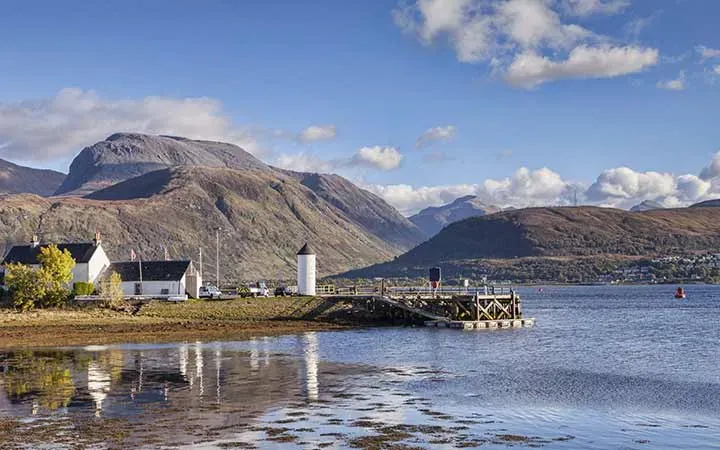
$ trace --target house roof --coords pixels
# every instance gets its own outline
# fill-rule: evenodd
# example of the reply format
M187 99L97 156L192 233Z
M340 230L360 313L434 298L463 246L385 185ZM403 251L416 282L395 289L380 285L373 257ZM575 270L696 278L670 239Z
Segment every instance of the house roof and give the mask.
M307 243L298 251L297 255L315 255L315 253L311 247Z
M187 271L191 264L190 260L181 260L179 261L171 261L113 262L108 268L106 273L117 272L121 277L122 281L131 282L140 282L140 265L142 265L142 281L179 281Z
M3 260L3 264L14 263L19 263L27 265L32 265L39 264L38 257L40 254L40 249L49 245L33 246L29 245L13 246ZM88 263L94 254L98 247L93 243L67 243L63 244L56 244L59 250L68 250L72 256L76 263Z

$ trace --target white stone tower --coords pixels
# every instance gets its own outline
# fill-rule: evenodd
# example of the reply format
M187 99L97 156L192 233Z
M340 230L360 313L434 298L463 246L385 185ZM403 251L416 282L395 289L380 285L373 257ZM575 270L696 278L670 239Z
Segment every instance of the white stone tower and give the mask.
M298 293L301 295L305 295L312 296L316 295L316 256L314 252L307 243L297 252L297 277Z

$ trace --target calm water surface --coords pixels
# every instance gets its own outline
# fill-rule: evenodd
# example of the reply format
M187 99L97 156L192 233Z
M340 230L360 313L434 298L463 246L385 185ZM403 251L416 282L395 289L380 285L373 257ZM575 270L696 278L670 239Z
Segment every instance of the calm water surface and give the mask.
M0 417L20 419L26 423L50 420L64 436L82 423L117 423L125 432L114 445L154 448L164 446L194 448L413 448L503 447L586 448L720 448L720 287L687 286L688 300L674 300L672 286L636 287L553 287L520 289L527 317L536 317L537 325L532 329L466 331L413 328L387 328L262 338L241 342L213 342L74 348L0 353ZM382 447L372 447L368 436L380 438Z

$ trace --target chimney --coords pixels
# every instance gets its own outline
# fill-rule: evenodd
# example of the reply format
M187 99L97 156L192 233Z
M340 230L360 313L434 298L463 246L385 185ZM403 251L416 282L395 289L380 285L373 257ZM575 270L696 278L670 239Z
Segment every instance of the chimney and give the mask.
M33 235L31 239L31 240L30 244L32 248L35 248L39 246L39 240L37 235Z
M96 231L94 240L93 241L93 242L96 247L100 245L102 241L101 240L100 232Z

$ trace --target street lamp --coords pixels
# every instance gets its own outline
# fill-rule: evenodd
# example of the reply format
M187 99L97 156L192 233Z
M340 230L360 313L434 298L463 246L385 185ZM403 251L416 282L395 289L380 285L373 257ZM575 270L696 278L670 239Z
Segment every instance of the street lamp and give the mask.
M220 268L219 257L219 238L220 232L222 229L221 227L217 227L215 228L216 236L216 280L217 288L220 289L220 271L219 266Z

